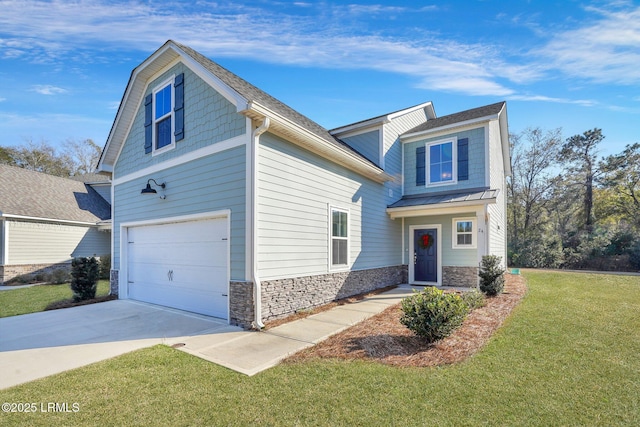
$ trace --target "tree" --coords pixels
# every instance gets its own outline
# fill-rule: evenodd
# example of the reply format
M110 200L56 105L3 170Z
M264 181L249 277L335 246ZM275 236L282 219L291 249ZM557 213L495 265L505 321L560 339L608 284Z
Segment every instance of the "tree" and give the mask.
M627 145L622 153L606 157L600 164L600 168L602 175L599 181L604 187L611 192L610 200L613 204L612 210L631 224L640 232L640 143L636 143L631 145Z
M567 139L560 152L560 159L570 164L568 171L576 176L578 184L584 188L583 199L583 208L582 217L584 222L583 229L588 233L592 233L594 219L592 214L593 208L593 188L594 180L598 172L597 163L597 151L598 145L604 138L600 129L594 128L595 129L586 131L581 135L575 135Z
M96 144L92 139L88 139L81 141L69 139L64 143L65 151L65 155L71 159L73 166L72 171L72 175L80 175L94 172L101 154L101 147Z
M72 174L73 168L73 163L71 158L65 154L58 154L57 150L44 140L37 144L32 141L28 141L26 146L16 148L14 157L15 165L26 169L63 177L68 177Z
M511 257L510 264L535 267L554 266L555 262L543 256L546 248L558 244L546 238L551 234L547 232L549 218L547 207L551 199L550 194L556 180L552 173L553 167L557 165L558 158L561 142L561 129L545 131L539 128L528 128L518 135L510 135L512 175L508 185L508 214L509 246Z

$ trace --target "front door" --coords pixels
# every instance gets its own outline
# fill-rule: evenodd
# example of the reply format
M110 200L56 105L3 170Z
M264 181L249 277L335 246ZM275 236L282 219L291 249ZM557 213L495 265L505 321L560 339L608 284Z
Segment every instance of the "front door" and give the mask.
M414 230L414 280L417 282L430 282L434 283L438 282L437 256L438 258L437 248L438 230L434 228L430 229L418 229Z

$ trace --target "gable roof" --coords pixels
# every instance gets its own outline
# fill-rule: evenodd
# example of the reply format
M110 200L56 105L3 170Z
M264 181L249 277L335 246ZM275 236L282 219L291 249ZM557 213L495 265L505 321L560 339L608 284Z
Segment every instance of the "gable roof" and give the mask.
M435 129L477 120L482 119L488 119L494 116L497 117L506 104L505 100L497 103L475 108L429 120L404 133L403 136L407 136Z
M0 165L0 217L24 217L94 224L110 218L110 204L88 185L82 182L6 165Z
M189 47L170 40L133 70L104 149L98 165L98 171L113 172L113 166L144 94L149 81L164 68L176 60L180 60L229 100L235 104L238 112L248 117L259 121L270 118L269 131L283 136L289 140L366 176L381 181L392 179L372 161L339 139L335 137L326 129L310 119Z

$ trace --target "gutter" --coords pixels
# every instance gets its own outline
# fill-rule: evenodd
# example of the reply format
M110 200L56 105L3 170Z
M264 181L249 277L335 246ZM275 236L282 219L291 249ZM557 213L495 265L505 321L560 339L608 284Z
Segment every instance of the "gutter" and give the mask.
M257 204L258 196L258 157L259 139L262 134L267 131L270 125L270 117L264 117L261 125L253 131L251 144L252 152L252 162L251 167L252 175L251 198L252 220L251 235L252 246L251 248L252 254L251 258L252 262L252 280L254 284L254 319L253 326L258 329L262 329L264 325L262 322L261 285L259 275L257 258L258 252L258 235L257 231L258 225L258 208Z

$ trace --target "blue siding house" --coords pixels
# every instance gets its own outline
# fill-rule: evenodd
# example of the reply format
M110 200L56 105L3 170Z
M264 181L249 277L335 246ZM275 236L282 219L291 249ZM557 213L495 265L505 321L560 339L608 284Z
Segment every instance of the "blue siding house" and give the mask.
M476 286L479 260L490 252L506 258L505 179L510 172L506 104L502 102L438 118L430 102L331 130L326 129L188 47L170 40L133 70L99 163L100 172L112 175L112 291L120 296L218 317L245 327L262 327L262 322L348 296L400 283L447 286Z

